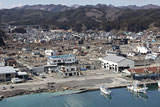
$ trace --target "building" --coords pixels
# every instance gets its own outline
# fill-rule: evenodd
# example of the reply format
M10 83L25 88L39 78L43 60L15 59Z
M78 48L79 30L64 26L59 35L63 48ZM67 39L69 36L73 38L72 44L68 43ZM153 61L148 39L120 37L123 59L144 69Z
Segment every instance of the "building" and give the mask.
M90 70L94 69L94 65L89 63L82 63L84 64L80 64L80 70L83 70L81 71L86 70Z
M145 57L145 59L151 59L155 60L157 58L158 54L159 53L149 53L151 54L147 54Z
M5 66L5 63L4 62L0 62L0 66Z
M5 64L5 66L11 66L16 67L17 65L17 61L15 59L11 58L6 58L5 60L4 58Z
M18 77L20 79L28 80L28 76L30 76L26 73L28 72L17 72L17 76L15 77Z
M78 61L75 55L60 55L58 56L52 56L48 57L47 65L65 65L74 64L78 62Z
M59 76L65 77L74 76L78 76L80 75L80 71L79 73L77 66L78 62L78 60L75 55L60 55L56 56L52 56L48 57L47 65L45 67L45 71L50 72L55 72L59 71L57 72L61 75Z
M123 45L128 44L129 40L130 39L124 38L119 38L121 39L115 38L117 39L113 39L113 43L116 44L118 44Z
M9 66L2 66L4 67L0 67L0 82L4 82L9 81L12 79L10 78L15 78L16 74L16 72L14 68Z
M34 75L38 75L48 73L58 72L59 68L58 66L52 65L46 65L38 67L33 67L30 69L30 73Z
M40 75L41 73L45 73L43 65L42 67L34 67L30 69L30 73L34 75Z
M133 79L139 80L146 79L157 79L155 80L159 79L160 73L160 66L155 66L151 67L144 67L132 69L125 70L128 72L130 72L130 74L133 74L131 75Z
M56 51L50 50L45 50L45 56L54 56L58 53Z
M141 46L137 46L137 52L143 54L147 54L149 51L147 48L142 46L141 48Z
M127 58L119 56L114 55L110 55L108 56L107 56L103 58L99 58L99 59L101 62L101 67L104 68L109 69L107 70L112 70L117 72L121 72L122 70L130 68L134 68L134 61L131 60Z
M44 68L44 72L49 73L58 72L59 69L58 66L52 65L45 65Z
M80 74L80 72L78 71L76 66L72 65L73 66L60 66L60 71L59 69L60 74L64 77L75 76L79 76Z

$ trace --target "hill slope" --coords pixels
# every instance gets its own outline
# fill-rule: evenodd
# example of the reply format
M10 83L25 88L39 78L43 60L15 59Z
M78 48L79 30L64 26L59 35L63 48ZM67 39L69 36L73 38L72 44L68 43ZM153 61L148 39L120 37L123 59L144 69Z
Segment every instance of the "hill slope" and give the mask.
M114 29L116 30L120 30L120 29L129 31L138 32L149 28L150 25L157 26L155 27L160 27L160 18L159 20L160 14L160 10L158 7L149 5L148 4L148 8L146 8L147 6L144 6L139 9L133 9L121 7L117 7L110 5L108 6L106 5L99 4L94 6L92 5L80 6L76 8L68 9L61 11L58 12L39 9L21 8L15 9L17 8L11 9L0 10L0 25L15 25L24 24L31 25L36 24L41 25L44 27L48 27L52 29L72 29L76 31L95 30L102 30L109 31ZM155 7L154 9L152 8Z

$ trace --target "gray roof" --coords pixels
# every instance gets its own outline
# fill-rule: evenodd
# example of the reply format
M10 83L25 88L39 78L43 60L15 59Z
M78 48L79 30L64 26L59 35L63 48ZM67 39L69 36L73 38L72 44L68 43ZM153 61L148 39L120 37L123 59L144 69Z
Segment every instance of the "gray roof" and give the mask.
M15 69L13 67L9 66L2 66L4 67L0 67L0 74L9 74L16 73Z
M34 72L44 72L44 67L43 66L41 67L33 67L32 70Z
M114 55L110 55L105 57L102 59L109 61L117 63L127 58L119 56Z
M18 72L16 73L20 76L28 75L26 72Z
M0 62L0 66L4 66L4 62Z

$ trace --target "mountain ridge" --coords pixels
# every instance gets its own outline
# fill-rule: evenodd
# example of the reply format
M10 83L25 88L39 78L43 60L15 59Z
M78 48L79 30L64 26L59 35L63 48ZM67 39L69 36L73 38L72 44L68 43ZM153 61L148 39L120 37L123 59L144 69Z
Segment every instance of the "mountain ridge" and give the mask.
M67 10L74 9L81 7L98 7L96 8L103 7L110 7L114 8L117 7L115 8L130 9L136 10L141 9L160 9L160 6L151 4L140 6L133 5L123 6L115 6L110 4L108 5L104 4L90 5L77 5L77 4L70 6L60 4L56 5L55 4L51 4L45 5L40 4L36 5L26 5L19 7L11 8L14 9L31 9L36 10L34 9L47 11L58 12L62 12Z
M17 8L0 10L0 24L1 26L6 25L35 25L39 24L45 28L54 29L64 29L66 30L71 29L79 32L89 30L102 30L106 31L117 30L121 30L137 32L142 31L148 29L151 25L156 27L160 27L160 18L159 20L160 14L160 8L153 5L149 5L142 7L144 9L141 9L134 6L130 6L127 8L121 7L116 7L112 5L98 4L96 5L75 6L72 6L72 9L66 8L66 10L61 9L54 11L43 9L44 10L38 9L29 9L21 7L22 8ZM129 9L133 7L135 7L134 9ZM63 8L63 5L59 5L60 7L62 6ZM157 8L152 8L155 7Z

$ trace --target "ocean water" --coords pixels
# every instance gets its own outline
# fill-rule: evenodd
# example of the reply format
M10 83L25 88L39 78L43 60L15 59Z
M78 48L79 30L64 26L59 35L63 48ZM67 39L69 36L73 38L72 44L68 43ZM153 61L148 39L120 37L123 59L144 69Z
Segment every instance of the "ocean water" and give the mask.
M70 94L71 92L68 91L60 93L45 93L28 95L18 96L5 99L1 101L0 102L0 107L160 107L160 91L156 88L148 90L146 95L140 94L142 95L137 95L129 92L126 88L121 88L117 89L113 89L111 90L112 92L111 96L105 96L98 91L93 91L77 94ZM67 95L68 93L71 95Z

